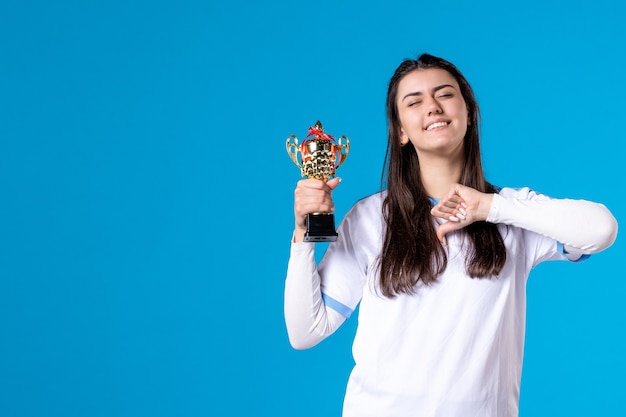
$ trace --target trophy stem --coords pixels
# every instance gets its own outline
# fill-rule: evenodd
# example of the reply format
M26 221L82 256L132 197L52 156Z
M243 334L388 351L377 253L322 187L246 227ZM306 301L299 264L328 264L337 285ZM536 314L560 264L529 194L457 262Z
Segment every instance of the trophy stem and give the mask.
M334 215L331 213L312 213L307 215L306 221L307 229L304 238L304 242L333 242L337 240L338 233L335 231L334 220Z

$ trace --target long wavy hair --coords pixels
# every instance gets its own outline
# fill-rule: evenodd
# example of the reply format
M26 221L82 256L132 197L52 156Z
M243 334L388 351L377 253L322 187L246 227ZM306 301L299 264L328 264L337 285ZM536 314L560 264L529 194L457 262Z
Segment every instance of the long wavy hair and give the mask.
M486 181L482 167L479 143L479 128L480 119L479 108L471 86L456 66L444 59L423 53L417 60L405 59L396 70L389 83L386 103L388 128L388 142L383 171L382 182L387 178L387 194L383 203L383 214L386 227L380 261L380 289L383 295L391 298L402 293L410 294L416 292L416 284L420 281L427 285L433 283L448 265L446 251L437 237L433 216L429 213L432 205L421 180L419 157L412 143L401 146L400 135L400 123L397 102L398 85L405 76L413 71L434 68L444 69L457 80L468 110L469 125L464 140L464 157L460 183L482 192L495 193L497 188ZM466 272L472 278L494 277L501 271L506 260L506 251L502 237L495 224L479 221L458 231L467 235L466 246Z

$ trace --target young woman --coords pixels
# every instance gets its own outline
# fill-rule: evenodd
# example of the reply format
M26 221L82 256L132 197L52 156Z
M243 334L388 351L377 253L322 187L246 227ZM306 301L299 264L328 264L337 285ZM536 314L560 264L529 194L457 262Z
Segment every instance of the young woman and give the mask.
M285 287L285 318L291 345L297 349L310 348L334 332L359 305L358 327L353 346L354 364L345 395L343 417L463 416L500 417L517 416L525 332L526 280L532 268L546 260L567 260L577 262L612 245L617 233L617 221L604 205L583 200L553 199L528 189L499 188L487 182L482 169L479 144L479 109L470 85L456 67L444 59L425 54L414 60L403 61L390 80L387 99L388 141L386 164L387 189L357 202L338 226L338 241L331 243L318 266L314 257L314 243L303 242L306 213L333 211L331 192L339 183L338 177L325 182L309 179L300 181L295 191L295 228Z

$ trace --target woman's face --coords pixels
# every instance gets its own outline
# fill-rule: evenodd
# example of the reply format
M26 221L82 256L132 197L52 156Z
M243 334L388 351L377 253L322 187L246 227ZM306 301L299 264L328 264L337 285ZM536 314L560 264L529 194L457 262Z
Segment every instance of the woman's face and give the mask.
M430 154L449 157L463 154L463 140L467 130L468 122L468 109L457 82L453 75L442 69L433 68L421 70L415 70L406 75L399 83L396 101L400 122L400 140L403 145L411 141L420 156Z

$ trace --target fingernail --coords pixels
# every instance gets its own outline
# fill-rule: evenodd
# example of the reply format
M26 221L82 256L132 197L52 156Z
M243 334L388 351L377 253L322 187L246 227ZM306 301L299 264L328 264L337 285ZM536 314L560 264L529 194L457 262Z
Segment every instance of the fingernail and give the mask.
M448 219L453 222L458 222L460 221L459 218L458 218L454 216L450 216Z
M461 202L461 206L464 208L467 208L467 205L463 202Z
M459 212L463 214L465 217L467 214L466 210L462 207L460 207L459 210Z

